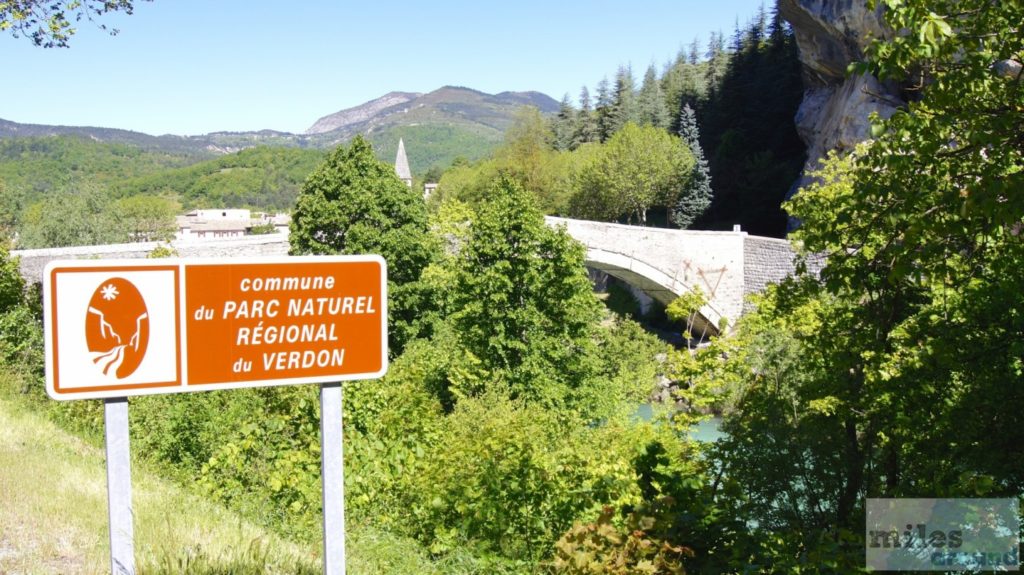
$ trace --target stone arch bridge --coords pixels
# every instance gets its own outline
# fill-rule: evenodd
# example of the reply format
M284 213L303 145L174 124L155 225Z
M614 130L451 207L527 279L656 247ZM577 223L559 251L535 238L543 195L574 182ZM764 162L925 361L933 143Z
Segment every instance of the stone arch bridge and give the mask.
M780 280L794 271L794 255L787 240L754 236L740 231L729 232L674 230L551 217L545 219L551 227L564 227L569 234L587 247L586 265L623 281L664 305L692 289L700 288L710 299L691 326L696 330L716 335L724 317L732 324L744 312L744 296L763 290L767 283ZM20 257L22 276L31 281L40 281L43 267L51 260L96 258L113 259L143 258L159 245L155 243L125 244L15 251L11 254ZM280 234L199 241L176 241L171 244L181 257L237 257L284 256L288 250L287 236Z

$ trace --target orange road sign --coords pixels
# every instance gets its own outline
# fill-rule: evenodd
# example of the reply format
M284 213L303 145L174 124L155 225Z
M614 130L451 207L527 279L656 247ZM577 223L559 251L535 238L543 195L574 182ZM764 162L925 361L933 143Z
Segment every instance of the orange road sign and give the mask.
M45 268L43 285L46 337L46 382L48 395L57 400L101 398L377 378L387 370L386 262L378 256L326 256L252 259L81 260L52 262Z

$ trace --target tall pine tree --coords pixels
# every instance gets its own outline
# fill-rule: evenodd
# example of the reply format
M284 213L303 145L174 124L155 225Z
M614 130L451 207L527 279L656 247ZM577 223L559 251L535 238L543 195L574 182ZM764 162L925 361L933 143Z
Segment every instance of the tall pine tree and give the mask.
M709 212L704 220L708 227L729 229L737 223L752 234L781 237L785 233L787 219L781 208L782 201L798 176L805 157L805 149L796 131L793 119L803 95L801 68L793 35L779 20L777 10L770 22L763 11L734 35L735 50L719 52L723 40L721 35L714 36L709 55L725 64L719 81L697 111L701 120L703 148L707 154L715 192ZM715 74L710 61L709 75Z
M597 99L595 112L597 119L599 137L599 141L604 142L614 133L615 129L613 125L613 106L614 102L606 76L597 84Z
M629 122L638 123L635 83L631 67L627 66L621 66L616 75L614 96L609 125L611 130L608 136L618 131Z
M690 177L672 209L671 218L674 224L683 229L689 228L707 209L711 202L712 194L710 173L708 165L699 142L699 131L694 110L688 104L684 104L680 116L680 127L679 134L684 143L688 146L695 160Z
M641 125L649 125L664 129L668 127L669 121L669 116L667 107L653 63L646 71L642 85L637 98L637 116Z
M577 127L577 112L571 103L569 94L567 92L561 101L559 111L552 121L553 143L556 150L563 151L569 150L574 148L574 139L578 130Z
M589 91L586 86L583 86L580 94L580 108L578 112L576 127L577 131L574 138L572 149L576 148L583 144L600 141L600 127L592 107Z

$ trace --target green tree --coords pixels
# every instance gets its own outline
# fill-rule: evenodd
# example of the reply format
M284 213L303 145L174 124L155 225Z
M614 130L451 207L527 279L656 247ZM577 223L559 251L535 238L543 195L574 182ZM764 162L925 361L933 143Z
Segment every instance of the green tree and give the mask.
M700 45L697 39L691 44L689 53L685 53L681 50L675 61L662 76L661 87L668 113L668 129L674 133L678 133L680 125L680 116L683 106L687 104L696 109L700 103L704 101L707 96L707 90L705 72L708 64L700 61L698 53Z
M706 70L705 81L709 92L709 96L718 90L723 77L729 62L730 56L726 50L724 36L721 30L710 34L707 50L705 56L708 63Z
M133 0L11 0L0 3L0 31L9 31L15 37L27 37L37 46L46 48L59 47L68 47L71 36L76 32L75 23L85 20L95 24L95 19L112 12L123 12L130 15L134 9ZM109 31L112 36L118 33L118 29L108 29L105 24L96 24L100 29Z
M445 172L445 168L436 165L429 168L423 177L423 181L427 183L438 183Z
M552 121L553 143L555 149L563 151L573 149L576 136L579 130L578 123L578 113L572 105L569 95L565 94L560 104L559 112Z
M641 88L637 96L637 114L640 125L649 125L665 129L669 124L669 115L664 96L653 63L646 71Z
M680 118L680 138L688 147L694 159L692 170L685 186L672 209L671 220L682 229L688 228L703 214L711 203L712 193L709 170L699 140L699 133L695 113L687 103L683 108Z
M543 166L545 157L552 151L552 143L555 137L544 117L536 107L525 106L516 111L514 122L506 131L503 145L494 154L501 167L501 172L515 178L529 190L535 191L544 188L543 181L546 177Z
M5 242L14 236L20 215L23 209L25 198L24 192L20 190L13 190L7 187L4 182L0 179L0 243Z
M606 141L614 132L616 128L614 124L614 97L611 91L607 76L597 83L597 94L595 106L595 115L597 120L599 137L600 142Z
M398 353L407 341L429 327L427 320L430 298L419 281L422 270L435 258L437 248L428 233L426 208L421 196L398 179L392 166L377 160L369 143L359 135L347 146L342 146L331 152L325 160L306 180L294 209L289 240L292 254L380 254L388 262L389 330L391 352Z
M517 112L515 122L506 132L504 144L494 152L494 158L471 165L454 167L446 172L440 183L437 198L431 200L431 204L438 206L448 199L456 199L476 207L487 200L493 189L493 182L502 175L515 179L526 189L534 195L539 206L545 213L554 214L564 213L572 192L571 180L575 164L575 155L556 151L551 146L553 135L548 123L536 108L525 107Z
M104 193L89 186L75 191L63 191L52 194L26 208L18 238L18 248L39 248L118 243L128 241L128 233L118 225L113 213L111 199Z
M112 207L113 217L120 229L126 233L130 241L168 241L173 239L177 228L175 217L180 210L180 206L177 202L163 197L138 195L120 199L113 203Z
M600 128L594 111L592 107L589 91L586 86L583 86L580 94L580 109L579 109L576 123L577 131L574 137L571 149L575 149L586 143L598 142L600 139Z
M679 138L655 127L641 127L630 123L617 133L593 155L592 160L582 167L577 178L577 189L571 202L570 212L579 217L614 220L624 216L631 222L646 226L648 210L653 206L672 206L680 192L686 185L694 164L693 156Z
M20 304L23 300L25 284L20 272L18 259L10 256L6 247L0 242L0 314L4 314Z
M636 124L639 120L639 112L636 99L635 81L631 66L621 66L617 72L615 79L611 108L608 120L608 137L623 128L626 124L632 122Z
M453 321L465 350L502 384L511 398L520 398L551 406L561 405L591 374L594 368L587 364L599 308L583 266L584 250L565 231L548 228L530 196L514 181L504 178L496 183L490 201L484 205L460 254Z

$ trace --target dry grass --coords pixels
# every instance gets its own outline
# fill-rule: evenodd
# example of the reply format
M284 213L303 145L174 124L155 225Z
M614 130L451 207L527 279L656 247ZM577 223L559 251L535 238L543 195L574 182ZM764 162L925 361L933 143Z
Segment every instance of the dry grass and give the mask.
M109 572L105 465L102 451L61 430L46 419L0 397L0 574L88 574ZM318 550L288 543L167 481L157 477L136 465L133 471L136 559L140 573L297 573L319 571Z

